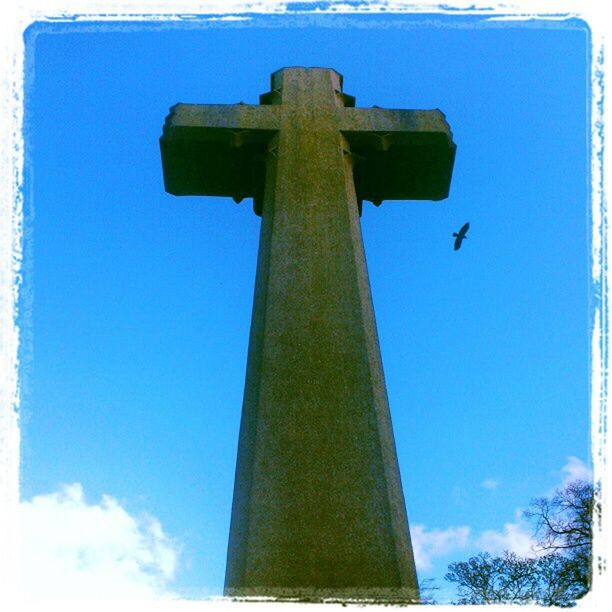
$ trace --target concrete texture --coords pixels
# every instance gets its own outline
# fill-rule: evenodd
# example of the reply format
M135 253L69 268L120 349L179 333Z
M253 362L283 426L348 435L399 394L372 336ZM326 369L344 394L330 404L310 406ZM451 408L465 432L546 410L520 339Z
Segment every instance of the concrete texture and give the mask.
M176 105L167 120L161 142L166 189L172 193L253 197L262 224L228 552L225 592L228 596L255 596L418 601L418 586L387 398L359 222L361 199L441 199L448 193L455 148L443 115L438 111L413 111L353 108L355 99L342 92L342 76L330 69L287 68L272 74L272 91L260 97L262 105Z

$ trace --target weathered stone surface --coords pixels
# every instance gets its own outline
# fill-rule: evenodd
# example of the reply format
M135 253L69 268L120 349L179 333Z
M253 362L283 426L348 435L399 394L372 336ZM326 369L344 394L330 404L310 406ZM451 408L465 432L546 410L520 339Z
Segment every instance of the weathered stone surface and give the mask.
M228 553L225 593L231 596L251 595L418 600L417 581L394 442L361 235L359 217L360 197L444 197L448 189L455 147L440 111L395 111L353 109L354 98L341 92L341 76L333 70L290 68L272 74L272 91L261 98L266 107L176 106L167 121L161 141L166 187L172 192L256 197L256 210L263 215ZM230 134L243 134L244 142L233 151Z
M265 175L265 163L266 145L279 126L279 108L241 105L195 105L177 104L171 110L166 122L160 143L162 154L165 187L168 192L177 195L211 195L232 197L238 200L263 195L263 183Z
M255 198L255 213L260 214L264 186L266 145L281 126L281 117L288 115L290 105L280 105L283 76L287 69L272 74L272 91L259 97L263 105L200 105L178 104L171 109L160 140L166 191L176 195L213 195L233 197L238 200L248 197ZM443 114L438 110L398 110L374 108L369 109L353 108L356 99L341 92L341 76L334 72L334 94L338 103L328 114L336 130L340 131L345 137L355 162L354 179L359 212L363 199L379 204L384 200L439 200L447 197L449 189L456 148Z

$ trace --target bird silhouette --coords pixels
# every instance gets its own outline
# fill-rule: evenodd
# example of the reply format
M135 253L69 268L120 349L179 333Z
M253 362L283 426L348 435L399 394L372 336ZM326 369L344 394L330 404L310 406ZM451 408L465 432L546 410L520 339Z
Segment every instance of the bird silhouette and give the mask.
M466 234L470 226L470 222L466 222L461 228L459 232L453 233L453 237L455 237L454 246L454 250L458 250L461 246L463 239L467 238Z

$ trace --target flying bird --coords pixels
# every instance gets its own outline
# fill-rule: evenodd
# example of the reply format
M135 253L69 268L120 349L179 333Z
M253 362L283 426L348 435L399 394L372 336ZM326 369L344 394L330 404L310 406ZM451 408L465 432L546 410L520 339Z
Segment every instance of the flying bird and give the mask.
M454 250L458 250L461 246L463 239L467 238L466 234L470 226L470 222L466 222L461 228L458 233L453 233L453 237L455 237L454 246Z

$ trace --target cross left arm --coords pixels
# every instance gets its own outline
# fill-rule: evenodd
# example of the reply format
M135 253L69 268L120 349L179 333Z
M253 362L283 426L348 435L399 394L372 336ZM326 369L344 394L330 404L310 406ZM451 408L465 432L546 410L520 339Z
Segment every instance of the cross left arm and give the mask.
M279 127L279 108L275 106L266 106L239 104L229 105L202 105L178 104L172 107L166 120L160 142L166 191L175 195L208 195L233 197L236 202L246 197L258 197L263 188L266 143Z

